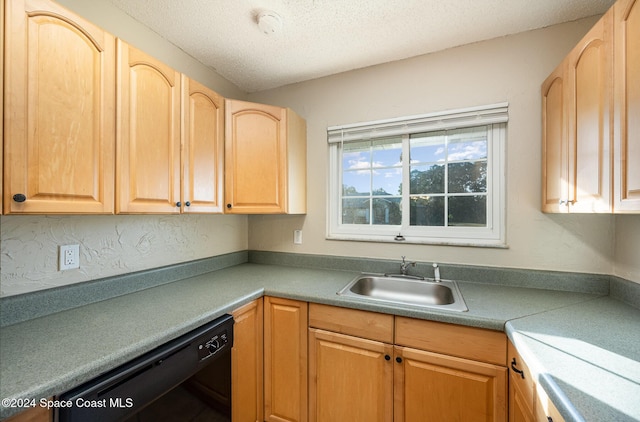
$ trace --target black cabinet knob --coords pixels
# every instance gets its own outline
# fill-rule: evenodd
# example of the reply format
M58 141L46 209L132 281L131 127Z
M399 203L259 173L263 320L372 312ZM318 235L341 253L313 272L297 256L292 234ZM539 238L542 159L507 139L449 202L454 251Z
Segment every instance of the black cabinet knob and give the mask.
M189 207L191 205L190 201L186 201L185 204L185 206Z
M396 357L396 362L398 363L402 363L402 358L400 357Z
M16 202L21 203L26 201L26 196L23 194L16 194L13 196L13 200Z
M230 208L231 210L232 206L231 204L227 204L226 206L229 210Z
M176 205L176 207L181 207L182 203L181 202L177 202Z
M389 355L386 355L384 356L385 360L389 361L391 358Z

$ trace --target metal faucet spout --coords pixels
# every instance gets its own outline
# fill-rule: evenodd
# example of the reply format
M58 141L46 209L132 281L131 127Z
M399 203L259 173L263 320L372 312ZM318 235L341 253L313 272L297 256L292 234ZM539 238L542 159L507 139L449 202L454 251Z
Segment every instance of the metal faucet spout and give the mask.
M400 271L402 275L407 275L409 266L413 266L414 267L416 266L416 262L411 262L407 263L405 260L406 256L402 256L402 261Z

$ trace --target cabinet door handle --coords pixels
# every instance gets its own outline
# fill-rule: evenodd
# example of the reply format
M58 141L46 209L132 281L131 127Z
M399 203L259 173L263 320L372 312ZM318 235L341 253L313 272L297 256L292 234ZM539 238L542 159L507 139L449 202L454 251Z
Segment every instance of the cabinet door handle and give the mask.
M391 360L390 354L389 356L388 354L384 356L385 360L387 361Z
M231 210L232 206L231 204L227 204L226 206L229 210L230 208Z
M396 357L396 362L398 363L402 363L402 358L400 357Z
M190 201L186 201L185 204L186 207L189 207L191 205Z
M514 357L511 363L511 368L515 373L520 374L523 380L525 378L524 373L523 371L518 369L516 366L517 365L515 357Z
M177 202L176 205L176 207L181 207L182 203L181 202Z
M13 196L13 200L16 202L21 203L26 201L26 196L23 194L16 194Z

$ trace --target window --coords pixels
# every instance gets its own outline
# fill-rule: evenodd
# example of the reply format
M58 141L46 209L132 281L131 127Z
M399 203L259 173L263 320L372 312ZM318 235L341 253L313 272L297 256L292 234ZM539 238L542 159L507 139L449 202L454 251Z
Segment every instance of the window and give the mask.
M505 156L507 103L454 111L328 128L328 137L330 156L330 188L328 238L354 240L445 244L505 247Z

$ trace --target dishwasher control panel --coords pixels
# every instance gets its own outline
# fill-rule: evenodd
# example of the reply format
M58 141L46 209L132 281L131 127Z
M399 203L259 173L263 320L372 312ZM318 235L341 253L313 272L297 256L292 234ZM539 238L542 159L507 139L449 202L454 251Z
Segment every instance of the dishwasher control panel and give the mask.
M224 330L213 335L209 338L203 341L198 344L198 355L200 362L210 357L223 350L226 350L229 340L227 330Z

